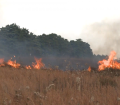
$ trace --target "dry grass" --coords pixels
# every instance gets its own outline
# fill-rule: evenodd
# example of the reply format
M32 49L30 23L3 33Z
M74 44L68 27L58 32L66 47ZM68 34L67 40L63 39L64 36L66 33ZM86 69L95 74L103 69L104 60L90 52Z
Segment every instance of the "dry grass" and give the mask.
M102 72L98 72L78 71L69 71L49 70L27 70L22 68L18 69L16 69L8 67L1 67L0 70L0 105L120 105L120 79L119 75L109 75L113 73L114 72L109 71L107 71L111 73Z

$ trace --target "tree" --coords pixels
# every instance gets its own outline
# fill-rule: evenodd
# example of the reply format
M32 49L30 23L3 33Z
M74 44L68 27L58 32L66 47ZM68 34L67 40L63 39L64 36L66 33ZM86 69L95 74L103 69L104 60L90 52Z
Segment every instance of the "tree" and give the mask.
M61 56L78 57L91 57L93 56L92 49L91 49L89 44L87 43L82 41L82 39L76 39L76 41L73 40L69 41L68 40L61 37L61 36L54 33L53 33L46 35L47 34L38 35L38 36L29 31L28 29L24 28L19 28L21 27L17 25L13 23L14 24L9 25L5 25L7 26L1 28L0 31L0 48L0 53L7 52L12 55L14 54L15 55L28 56L31 52L33 56L56 56L60 57Z

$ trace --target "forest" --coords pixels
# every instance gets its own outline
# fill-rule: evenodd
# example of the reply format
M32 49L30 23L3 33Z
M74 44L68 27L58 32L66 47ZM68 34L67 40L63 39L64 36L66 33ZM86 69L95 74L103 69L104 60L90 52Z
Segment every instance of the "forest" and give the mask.
M68 40L61 37L61 36L54 33L48 34L49 35L44 34L40 35L36 35L28 30L29 29L24 28L20 28L20 26L19 26L14 23L13 24L7 25L4 27L0 28L0 55L5 55L12 56L10 55L25 56L30 56L28 55L37 56L41 56L39 57L46 56L51 56L74 57L93 57L93 54L92 49L91 49L89 44L85 42L82 41L82 39L76 39L76 41L73 40L69 41Z
M36 35L25 28L20 28L20 26L14 23L13 24L7 25L4 27L0 28L0 58L4 58L6 60L10 59L11 57L16 56L16 58L14 59L18 60L16 61L24 65L25 64L30 64L34 61L34 57L41 58L43 59L43 61L48 68L48 65L56 66L56 65L63 69L64 68L66 68L66 65L69 65L69 69L73 68L76 69L75 67L82 68L80 69L88 68L88 66L92 66L97 67L98 65L98 61L106 58L108 56L106 55L97 55L93 54L92 49L91 49L89 44L85 42L82 41L82 39L78 39L69 41L58 35L54 33L48 34ZM76 66L77 64L84 65L84 67L80 67ZM86 66L86 63L90 64Z

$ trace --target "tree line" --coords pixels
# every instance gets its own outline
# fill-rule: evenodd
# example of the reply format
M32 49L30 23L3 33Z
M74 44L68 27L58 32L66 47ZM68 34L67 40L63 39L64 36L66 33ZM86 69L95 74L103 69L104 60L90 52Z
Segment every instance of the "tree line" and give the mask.
M36 35L28 30L29 29L24 28L20 28L20 26L19 26L14 23L13 24L7 25L4 27L0 28L0 55L7 55L12 56L10 55L25 56L37 56L41 57L46 56L70 57L92 57L94 56L89 44L85 42L84 42L80 39L73 40L69 41L68 40L61 37L61 36L54 33L48 34Z

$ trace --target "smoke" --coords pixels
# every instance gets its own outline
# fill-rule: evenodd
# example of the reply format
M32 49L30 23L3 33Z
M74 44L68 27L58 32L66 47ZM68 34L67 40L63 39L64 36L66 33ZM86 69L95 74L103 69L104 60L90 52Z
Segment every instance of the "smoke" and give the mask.
M85 26L82 32L83 37L84 37L83 39L89 43L92 49L94 54L107 55L108 55L111 53L109 52L113 50L117 52L117 57L120 58L120 47L119 49L120 45L120 20L116 19L118 20L104 20L100 22L97 22L87 26Z

